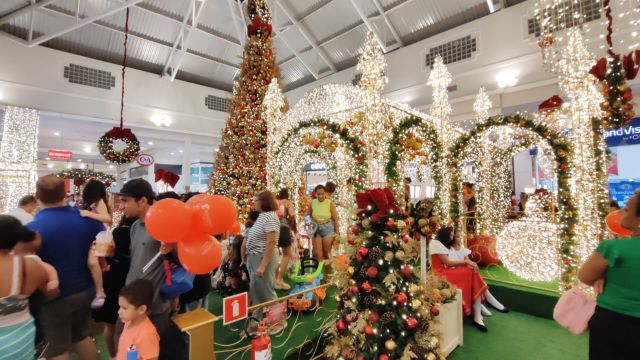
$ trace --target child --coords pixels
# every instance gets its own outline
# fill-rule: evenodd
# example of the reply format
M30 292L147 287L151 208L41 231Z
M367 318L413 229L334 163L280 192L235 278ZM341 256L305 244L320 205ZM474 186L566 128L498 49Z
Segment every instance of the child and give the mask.
M127 355L128 352L137 352L137 360L157 360L159 355L159 344L160 338L153 324L148 318L147 313L152 303L154 296L154 290L153 285L149 280L143 279L138 279L123 288L120 292L118 302L120 307L118 313L120 318L124 324L124 328L119 340L116 360L125 360L130 359Z
M249 277L246 265L242 264L241 251L244 241L244 235L236 235L233 239L230 250L221 268L223 274L220 285L218 289L222 297L226 297L248 291L249 287Z
M94 179L88 181L83 190L82 197L82 204L80 212L81 216L89 218L103 223L107 229L112 225L112 216L108 204L106 189L105 185L101 182ZM106 296L103 285L102 268L106 266L106 262L100 263L98 257L96 257L92 248L88 257L88 264L96 289L96 296L91 304L91 309L98 309L104 306Z

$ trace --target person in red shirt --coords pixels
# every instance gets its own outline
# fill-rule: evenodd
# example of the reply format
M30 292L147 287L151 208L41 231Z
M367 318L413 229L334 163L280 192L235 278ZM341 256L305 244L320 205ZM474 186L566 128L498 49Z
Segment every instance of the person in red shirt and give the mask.
M138 279L123 288L120 292L118 302L120 307L118 314L124 325L124 329L119 339L117 355L115 360L128 360L127 352L137 352L137 360L157 360L159 355L159 344L160 338L153 324L147 316L147 312L153 302L154 292L153 284L148 280L142 279Z

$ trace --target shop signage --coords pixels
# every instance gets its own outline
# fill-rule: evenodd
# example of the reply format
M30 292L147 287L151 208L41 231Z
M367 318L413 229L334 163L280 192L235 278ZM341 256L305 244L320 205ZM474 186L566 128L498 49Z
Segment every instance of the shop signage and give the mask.
M154 158L152 155L144 153L142 153L138 155L136 159L137 163L141 166L149 166L153 164L154 162Z
M612 147L619 146L636 144L640 144L640 116L631 120L628 126L622 128L605 130L604 136L608 147Z
M48 157L51 159L61 159L66 160L71 159L72 155L72 151L56 150L48 150Z

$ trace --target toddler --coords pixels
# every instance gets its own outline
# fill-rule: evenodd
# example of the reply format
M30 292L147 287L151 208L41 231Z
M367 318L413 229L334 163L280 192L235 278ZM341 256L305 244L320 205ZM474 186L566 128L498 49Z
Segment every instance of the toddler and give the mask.
M127 360L133 358L140 360L157 360L159 355L159 344L160 338L153 324L148 317L147 313L152 303L154 296L154 290L153 285L149 280L143 279L138 279L126 286L120 291L118 300L119 306L118 314L121 320L124 324L124 329L119 339L116 360ZM136 354L134 358L132 354Z

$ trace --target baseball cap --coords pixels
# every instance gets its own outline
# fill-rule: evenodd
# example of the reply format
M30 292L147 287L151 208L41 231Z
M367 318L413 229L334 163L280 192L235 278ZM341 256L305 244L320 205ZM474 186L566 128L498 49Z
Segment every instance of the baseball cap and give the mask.
M122 196L127 196L139 198L145 197L148 199L155 199L155 194L152 187L146 180L138 178L130 180L124 184L119 192L114 194Z

